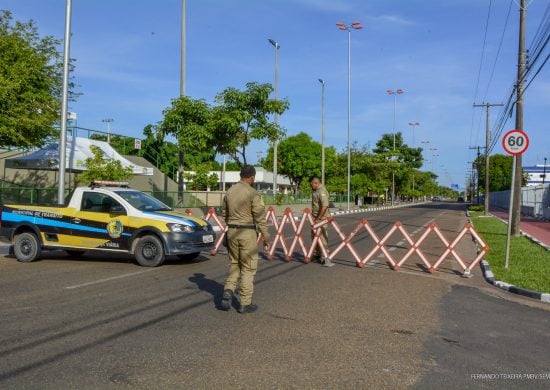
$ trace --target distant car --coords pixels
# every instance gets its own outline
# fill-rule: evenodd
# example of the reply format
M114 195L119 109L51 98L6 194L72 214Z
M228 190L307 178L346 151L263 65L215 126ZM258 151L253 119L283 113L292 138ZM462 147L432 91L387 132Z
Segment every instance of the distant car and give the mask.
M458 203L463 203L464 202L464 198L462 197L458 197L457 200Z
M438 196L433 196L431 200L435 202L435 201L439 201L442 199Z

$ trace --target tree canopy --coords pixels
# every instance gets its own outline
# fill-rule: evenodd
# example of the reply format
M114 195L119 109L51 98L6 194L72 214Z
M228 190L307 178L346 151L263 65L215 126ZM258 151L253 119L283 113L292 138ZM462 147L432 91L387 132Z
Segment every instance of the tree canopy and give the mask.
M311 138L312 137L304 132L300 132L299 134L285 138L279 142L277 159L278 165L278 173L289 177L294 193L298 190L303 180L308 178L314 175L321 176L321 151L322 145ZM268 170L273 167L273 147L269 148L267 157L262 162L262 166ZM326 148L326 160L333 161L335 157L335 152L333 148Z
M79 174L76 179L78 183L87 184L94 180L112 180L116 181L129 179L133 176L132 169L129 167L124 168L119 160L109 158L105 158L104 153L99 147L91 145L91 149L93 154L93 158L86 158L86 166L87 170Z
M50 36L41 38L33 21L25 23L21 22L13 23L11 12L4 10L0 10L0 145L7 147L24 147L41 146L50 137L56 134L54 123L59 122L60 104L60 99L62 88L62 56L57 48L61 42Z
M163 111L164 119L158 124L157 131L162 139L169 134L173 136L177 139L179 161L178 178L178 190L182 198L184 176L184 154L191 151L204 151L208 149L214 136L208 127L211 119L211 107L202 99L194 99L187 96L181 96L172 100L171 107Z
M284 129L269 119L270 115L276 114L281 115L289 108L288 100L279 100L268 98L274 88L269 84L261 84L254 82L248 82L244 91L231 87L227 88L215 97L217 105L213 110L213 119L210 127L214 136L216 151L221 154L228 154L240 166L247 164L246 149L252 140L267 140L271 142L281 139L285 133Z

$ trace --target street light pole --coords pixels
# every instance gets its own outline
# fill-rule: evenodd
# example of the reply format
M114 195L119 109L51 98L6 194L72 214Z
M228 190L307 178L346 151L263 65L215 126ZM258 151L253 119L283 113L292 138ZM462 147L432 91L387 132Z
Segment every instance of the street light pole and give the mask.
M409 122L409 125L412 126L412 146L414 149L415 145L415 127L419 125L420 125L420 123L416 121L414 122Z
M322 184L325 185L325 81L322 79L318 79L319 81L322 85L322 156L321 179Z
M277 156L278 142L276 137L273 142L273 193L276 194L277 190L277 164L278 166ZM274 46L275 50L275 100L279 99L278 98L278 51L280 47L279 43L272 39L267 40ZM274 115L274 122L276 126L278 123L278 115L276 112Z
M112 122L114 122L114 119L110 118L105 118L107 119L103 119L102 122L107 123L107 142L110 143L111 125Z
M336 24L340 30L347 31L348 33L348 115L347 138L347 210L350 211L350 189L351 167L351 149L350 140L351 118L351 30L359 30L363 28L358 21L353 21L350 25L346 25L342 22L337 22Z
M72 0L66 0L66 7L65 29L64 42L63 67L62 101L61 108L61 130L59 148L59 172L58 195L58 204L63 205L65 201L65 181L66 159L67 131L68 92L69 94L68 86L69 74L70 52L71 19L72 7Z
M398 94L402 94L404 92L402 89L398 89L394 91L390 89L386 91L388 94L393 95L394 99L393 118L393 151L395 154L395 150L396 144L395 146L396 120L396 98ZM392 197L391 204L393 207L395 195L395 171L396 170L392 169Z
M546 172L547 159L545 156L544 158L543 175L543 179L542 183L544 186L545 182Z
M182 0L181 11L181 42L180 65L180 96L185 96L185 78L186 56L186 7L185 0Z
M409 122L409 125L412 126L412 146L414 150L415 144L415 127L419 125L420 125L420 123L416 121L412 122ZM415 175L414 166L413 169L413 179L412 186L413 194L412 199L413 197L413 202L414 204L415 195L414 197L415 187Z

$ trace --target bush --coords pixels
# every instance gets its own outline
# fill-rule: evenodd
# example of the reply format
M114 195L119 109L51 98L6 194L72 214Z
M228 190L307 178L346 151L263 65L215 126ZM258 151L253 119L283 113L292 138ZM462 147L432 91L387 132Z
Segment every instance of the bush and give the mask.
M469 205L467 208L469 211L478 212L484 212L484 205Z

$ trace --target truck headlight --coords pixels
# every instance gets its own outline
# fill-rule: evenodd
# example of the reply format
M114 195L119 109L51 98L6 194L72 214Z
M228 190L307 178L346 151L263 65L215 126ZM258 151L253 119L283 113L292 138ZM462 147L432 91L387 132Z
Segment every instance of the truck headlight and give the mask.
M192 226L176 223L168 223L167 226L170 230L171 232L178 233L190 233L194 232L194 230Z

